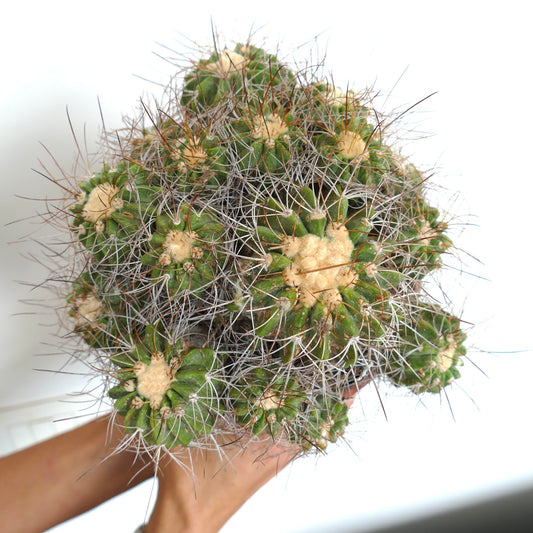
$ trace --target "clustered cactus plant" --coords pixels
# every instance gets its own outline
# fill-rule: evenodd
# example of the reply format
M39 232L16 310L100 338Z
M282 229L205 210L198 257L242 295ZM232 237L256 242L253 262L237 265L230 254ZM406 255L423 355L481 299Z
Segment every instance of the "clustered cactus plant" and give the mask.
M98 357L103 375L110 376L108 392L129 433L139 434L149 446L200 445L219 422L258 435L285 438L307 451L323 450L342 435L348 422L344 393L366 379L384 379L417 393L437 393L459 375L465 339L460 320L422 294L422 280L442 263L442 256L453 246L439 211L425 199L425 176L393 149L369 95L343 91L306 70L294 72L274 56L255 46L238 44L234 49L215 50L208 58L192 63L165 108L143 112L120 142L120 150L99 172L82 182L72 196L70 225L84 265L70 286L67 302L74 330Z

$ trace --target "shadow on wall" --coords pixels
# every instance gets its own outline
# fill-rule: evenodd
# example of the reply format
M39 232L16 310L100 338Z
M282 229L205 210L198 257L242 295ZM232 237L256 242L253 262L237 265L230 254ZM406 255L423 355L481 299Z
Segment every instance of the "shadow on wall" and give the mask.
M533 530L533 487L524 490L513 492L504 496L489 499L480 503L448 510L423 518L406 522L396 526L367 530L353 529L338 531L338 533L456 533L475 533L479 532L488 533L496 532L529 533Z

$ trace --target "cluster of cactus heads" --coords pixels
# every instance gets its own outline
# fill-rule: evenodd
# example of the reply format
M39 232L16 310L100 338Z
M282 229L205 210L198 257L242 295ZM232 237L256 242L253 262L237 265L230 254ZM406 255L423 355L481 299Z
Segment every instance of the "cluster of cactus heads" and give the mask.
M305 451L322 450L343 435L348 419L345 395L367 379L383 379L416 392L438 392L456 378L465 352L461 321L422 294L422 280L442 264L442 257L453 245L441 214L425 200L425 176L394 149L367 93L344 92L307 70L294 72L276 57L252 45L237 45L234 49L216 50L207 58L191 64L165 107L143 113L120 140L120 150L99 172L82 182L72 195L70 226L83 264L68 293L67 303L74 330L97 356L103 374L109 377L108 393L128 432L140 435L148 445L171 447L201 444L218 424L253 434L287 439Z

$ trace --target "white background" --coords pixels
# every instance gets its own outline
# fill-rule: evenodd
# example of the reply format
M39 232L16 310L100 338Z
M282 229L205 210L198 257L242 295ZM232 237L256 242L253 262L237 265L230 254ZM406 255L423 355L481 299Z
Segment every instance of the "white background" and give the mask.
M42 281L44 270L20 257L39 250L38 242L7 245L35 228L30 220L5 227L8 222L33 216L44 206L14 196L57 197L58 191L30 168L39 168L38 159L53 167L41 141L68 171L72 168L75 147L67 120L66 106L78 136L85 130L92 150L101 128L97 96L108 128L120 127L122 114L134 112L140 95L161 94L160 87L145 80L166 83L173 67L159 58L186 53L194 40L204 46L211 44L211 23L219 30L221 44L246 39L251 31L273 51L279 45L283 58L323 57L338 83L356 90L372 85L390 98L378 100L385 110L405 109L437 90L437 94L415 108L403 124L410 131L403 151L424 168L437 168L435 182L448 189L436 197L441 206L453 199L451 210L466 226L454 236L463 253L463 273L446 274L443 284L466 321L473 323L468 342L471 348L462 379L440 398L417 398L380 388L388 422L381 409L376 391L368 387L353 408L349 444L333 450L326 458L301 460L262 490L235 516L223 531L290 532L341 530L340 523L362 527L463 502L533 481L531 410L532 341L531 336L531 282L532 104L530 16L526 2L339 1L326 3L294 2L153 2L19 2L4 9L0 42L2 73L0 87L1 221L0 408L81 389L86 379L76 375L35 372L34 368L60 369L64 358L41 354L54 352L53 318L18 301L44 295L17 284L16 280ZM129 532L142 522L149 507L150 483L82 517L55 529L56 533L103 531Z

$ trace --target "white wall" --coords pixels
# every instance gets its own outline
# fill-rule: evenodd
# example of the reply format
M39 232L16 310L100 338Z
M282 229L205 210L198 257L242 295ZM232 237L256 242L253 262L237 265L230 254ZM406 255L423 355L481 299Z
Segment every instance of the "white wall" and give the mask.
M368 388L353 409L352 446L333 450L327 458L300 461L254 497L228 525L226 531L282 532L304 531L315 523L330 520L365 524L412 512L419 512L516 484L533 482L532 435L530 428L531 316L531 166L532 83L530 73L532 43L526 2L340 1L320 4L271 1L266 4L203 1L200 5L166 1L94 2L78 8L73 2L23 2L8 7L0 40L3 72L0 90L1 230L2 234L0 324L3 350L0 360L0 408L81 389L85 377L32 371L36 367L58 370L64 357L35 355L54 352L56 342L42 323L55 323L55 318L18 303L18 299L44 297L14 283L20 278L39 283L44 269L19 257L40 247L34 242L8 247L6 243L33 229L29 221L6 227L7 222L32 216L41 207L13 196L54 196L57 190L30 169L52 161L38 141L42 141L68 170L75 150L65 111L67 105L75 131L82 136L85 127L91 146L99 130L98 95L108 128L120 126L120 115L130 113L142 93L159 92L160 88L132 75L164 83L173 69L153 53L173 55L157 43L185 53L190 39L209 45L212 19L218 30L230 40L245 39L252 28L274 48L278 40L287 56L309 57L309 49L328 54L327 63L339 84L351 80L355 89L371 84L388 95L387 108L411 105L434 91L439 92L419 106L406 123L417 129L406 149L420 165L439 167L438 182L461 196L452 209L470 224L456 242L480 262L465 256L465 274L445 277L446 288L466 318L476 324L470 335L472 363L465 366L462 379L443 397L422 400L382 389L388 422L383 418L376 392ZM151 487L144 486L132 495L119 499L72 523L57 528L57 532L104 530L129 531L145 516ZM30 316L11 316L30 311Z

